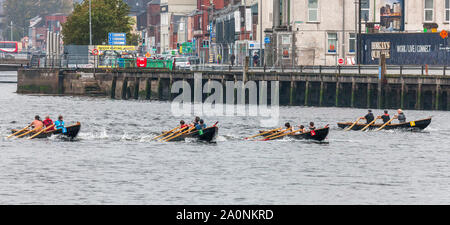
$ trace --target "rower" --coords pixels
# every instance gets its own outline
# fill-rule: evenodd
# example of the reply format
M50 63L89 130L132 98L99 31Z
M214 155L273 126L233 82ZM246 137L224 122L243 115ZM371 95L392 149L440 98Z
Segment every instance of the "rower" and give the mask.
M198 124L196 125L195 126L197 130L201 130L205 128L206 128L206 123L205 125L203 119L200 119Z
M315 126L314 122L310 122L309 129L312 131L316 129Z
M398 115L396 117L399 121L399 123L405 123L406 121L406 117L402 110L403 109L398 109L397 111Z
M361 119L365 119L367 124L369 124L374 120L374 116L372 112L372 110L368 110L368 114L363 117L359 118Z
M185 121L183 120L182 120L180 122L180 128L182 129L189 126L186 124L185 125Z
M58 119L59 120L55 121L55 127L58 131L58 129L62 129L62 133L67 133L67 129L64 126L63 116L59 115L58 118Z
M52 125L53 125L53 122L47 114L45 121L44 119L43 123L46 128L47 128L51 126ZM52 131L55 130L54 127L53 127L49 129L48 130L48 131Z
M378 118L381 118L383 120L383 124L384 124L390 121L391 117L390 119L390 115L389 115L387 110L385 110L383 115Z
M306 133L307 132L305 126L304 125L300 125L299 127L300 131L300 133Z
M30 125L36 132L39 132L44 126L43 122L40 119L39 115L37 115L36 114L35 119Z
M195 126L199 123L200 119L201 118L197 116L197 118L196 116L193 122L193 126Z
M287 122L286 124L285 122L286 131L294 131L293 127L291 126L289 122Z
M196 125L195 126L195 127L198 131L199 135L203 135L203 129L207 128L206 127L206 123L205 125L203 119L200 119L198 124Z

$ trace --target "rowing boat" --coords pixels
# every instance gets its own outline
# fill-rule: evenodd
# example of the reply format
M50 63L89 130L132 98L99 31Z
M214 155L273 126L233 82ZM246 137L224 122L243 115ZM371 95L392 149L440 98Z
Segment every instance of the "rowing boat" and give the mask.
M325 128L318 129L303 133L298 133L290 135L287 135L285 136L272 139L272 140L283 139L284 137L295 138L293 139L304 140L310 140L321 141L325 140L329 133L329 127L323 127ZM263 137L266 137L271 135L274 133L270 133L263 135ZM265 131L260 131L261 133Z
M218 134L218 128L217 126L214 126L210 127L203 129L203 134L200 135L198 131L198 130L193 131L182 135L173 139L172 139L168 142L179 141L183 141L190 138L197 139L198 141L207 142L214 142Z
M67 132L65 133L62 132L62 129L53 130L53 131L44 132L35 137L36 138L47 138L52 136L53 135L58 135L72 139L76 137L80 131L81 125L78 121L75 125L70 126L66 127ZM37 133L31 133L24 136L31 136ZM17 129L13 129L12 132L13 133L17 132L18 131ZM26 130L24 132L28 131L30 130Z
M431 116L430 118L419 120L402 123L385 125L387 126L383 129L388 130L398 129L412 131L422 130L429 126L430 122L431 124ZM345 129L347 127L349 127L354 123L350 122L345 122L341 123L338 123L338 127ZM351 130L361 130L366 126L369 124L357 124L351 128L353 129ZM375 129L379 128L384 124L374 124L370 126L369 125L368 129Z

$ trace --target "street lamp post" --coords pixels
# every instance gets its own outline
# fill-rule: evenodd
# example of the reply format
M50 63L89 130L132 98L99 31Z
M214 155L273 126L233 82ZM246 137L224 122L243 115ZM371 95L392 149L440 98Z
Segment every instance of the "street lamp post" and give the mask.
M362 26L361 21L362 17L361 12L361 1L363 0L359 0L358 3L358 37L358 51L357 55L358 65L361 65L362 47L362 42L361 38L362 32Z
M260 17L260 26L259 24L260 30L260 52L259 50L260 54L260 66L262 67L264 65L263 62L263 55L262 51L263 41L262 31L263 27L262 22L262 14L263 0L260 0L260 11L258 13Z
M89 33L90 45L92 45L92 17L91 13L92 15L91 8L91 0L89 0Z

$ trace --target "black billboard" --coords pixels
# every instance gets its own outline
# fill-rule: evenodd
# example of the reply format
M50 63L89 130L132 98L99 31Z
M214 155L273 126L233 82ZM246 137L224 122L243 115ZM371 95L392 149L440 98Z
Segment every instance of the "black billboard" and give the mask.
M438 33L380 33L376 34L361 34L362 46L362 64L378 64L381 53L386 55L386 63L392 65L444 65L450 65L450 48L448 38L443 39Z

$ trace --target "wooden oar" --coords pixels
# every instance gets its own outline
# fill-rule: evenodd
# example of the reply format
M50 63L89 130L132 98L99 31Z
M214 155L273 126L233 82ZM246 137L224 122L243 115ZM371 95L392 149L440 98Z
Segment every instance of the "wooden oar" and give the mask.
M289 135L293 134L297 132L299 132L303 129L301 129L287 133L275 136L275 137L270 138L266 138L264 141L272 140L278 138Z
M179 130L175 132L174 132L171 134L159 140L161 142L177 134L182 132L183 131L187 128L188 128L187 126L183 128L182 128Z
M386 126L392 122L395 118L395 116L387 122L382 126L375 131L380 131L381 130Z
M39 132L28 138L30 140L34 138L40 134L54 127L56 125L52 125L44 129Z
M265 132L255 135L250 137L244 138L246 140L260 136L273 132L277 131L282 129L282 127L275 129Z
M30 125L28 125L28 126L18 131L7 137L8 138L10 138L24 131L30 127Z
M174 136L164 141L167 142L182 135L186 133L188 133L194 129L195 129L195 127L191 127L191 128Z
M171 132L175 131L175 130L180 128L181 127L177 127L160 135L152 139L155 140Z
M286 129L285 129L279 132L277 132L271 135L264 137L266 138L261 140L264 140L271 137L282 134L290 129L290 128Z
M359 119L355 121L357 122L355 122L349 127L344 130L347 131L348 131L352 129L361 119L361 118L362 117L358 118Z
M379 118L377 118L375 119L361 130L361 131L365 131L367 129L376 122Z
M31 130L20 135L19 136L15 136L15 138L19 138L24 136L32 132L38 131L37 130L37 128L36 128L32 130Z

